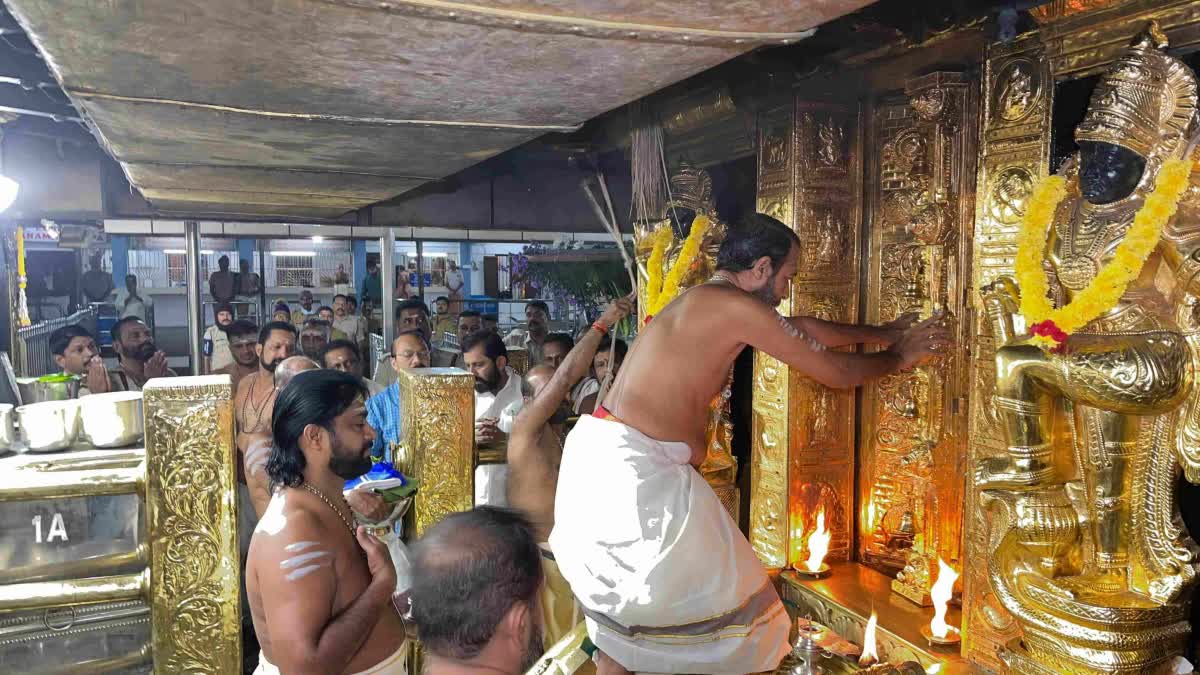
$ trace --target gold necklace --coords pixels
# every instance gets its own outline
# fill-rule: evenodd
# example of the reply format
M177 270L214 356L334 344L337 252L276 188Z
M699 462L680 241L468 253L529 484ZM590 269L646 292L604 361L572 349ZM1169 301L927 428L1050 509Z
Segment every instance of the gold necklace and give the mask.
M357 531L342 513L321 491L306 482L302 482L300 486L315 495L327 504L338 516L347 527L353 537ZM346 505L348 510L350 508L348 502L347 503L343 497L343 501Z

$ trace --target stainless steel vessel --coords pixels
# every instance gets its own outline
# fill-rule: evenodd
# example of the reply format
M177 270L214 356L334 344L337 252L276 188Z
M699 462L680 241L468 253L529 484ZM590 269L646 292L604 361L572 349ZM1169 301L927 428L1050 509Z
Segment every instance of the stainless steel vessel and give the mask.
M22 441L29 452L52 452L68 448L76 442L80 432L80 422L79 405L77 400L35 403L15 408Z
M15 438L15 432L13 424L13 416L14 406L9 404L0 404L0 451L4 451L12 448Z
M86 396L78 400L82 431L82 437L98 448L106 448L126 446L140 441L144 435L144 425L141 392L112 392Z

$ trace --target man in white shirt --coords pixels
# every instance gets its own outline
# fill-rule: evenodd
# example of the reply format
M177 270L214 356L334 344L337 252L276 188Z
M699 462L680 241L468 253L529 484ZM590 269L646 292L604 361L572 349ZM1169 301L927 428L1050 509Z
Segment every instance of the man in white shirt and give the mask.
M462 311L463 298L464 278L462 273L454 261L450 261L448 270L445 277L445 282L449 292L449 309L451 314L456 314Z
M479 331L466 337L462 345L465 367L475 378L475 433L477 446L488 446L505 443L514 419L524 403L524 383L519 374L508 365L507 350L502 339L493 332ZM476 505L506 506L506 501L507 465L483 465L476 468Z
M125 277L125 288L116 291L115 303L119 319L134 317L141 319L148 326L153 327L153 300L137 289L137 276L130 274Z
M217 370L223 369L233 363L233 357L229 343L228 331L234 319L233 305L223 302L214 306L215 325L208 327L203 336L203 348L205 359L205 373L212 373Z

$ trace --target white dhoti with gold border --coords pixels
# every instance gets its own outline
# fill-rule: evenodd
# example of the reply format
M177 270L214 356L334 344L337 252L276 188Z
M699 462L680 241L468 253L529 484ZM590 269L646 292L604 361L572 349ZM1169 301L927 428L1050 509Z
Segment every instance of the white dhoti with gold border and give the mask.
M691 451L685 443L657 441L620 422L584 416L565 442L556 495L555 526L549 541L559 566L584 610L589 635L597 647L631 671L665 673L749 673L773 670L790 650L788 640L790 620L761 563L708 484L689 463Z

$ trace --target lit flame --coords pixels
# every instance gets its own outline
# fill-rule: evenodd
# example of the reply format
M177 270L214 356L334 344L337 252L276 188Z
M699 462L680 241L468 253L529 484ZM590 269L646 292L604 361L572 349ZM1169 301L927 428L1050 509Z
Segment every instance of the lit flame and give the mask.
M931 633L938 638L946 638L950 631L950 627L945 621L949 601L952 597L954 584L959 575L939 557L939 569L937 581L932 588L930 594L935 607L935 614L930 625Z
M935 675L941 672L942 664L940 663L935 663L928 667L925 671L927 675Z
M809 556L805 564L808 571L814 574L819 572L830 545L831 539L831 534L825 527L825 514L823 508L817 515L816 527L808 539Z
M877 614L873 611L865 628L864 635L863 650L858 662L860 666L869 666L879 661L876 643Z

